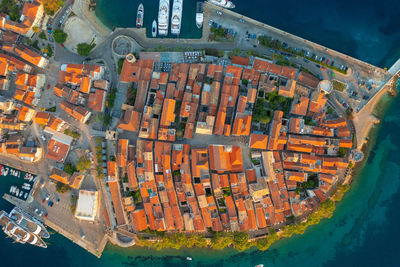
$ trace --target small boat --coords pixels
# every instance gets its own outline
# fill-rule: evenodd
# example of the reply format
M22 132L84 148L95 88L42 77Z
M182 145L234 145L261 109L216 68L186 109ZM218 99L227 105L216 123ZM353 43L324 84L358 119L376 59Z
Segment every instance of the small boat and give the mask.
M191 257L187 257L185 258L189 261L192 261L192 258Z
M204 18L204 13L203 15L204 10L204 6L203 2L197 2L196 7L196 26L200 29L202 27Z
M142 3L141 3L138 8L137 13L136 26L137 28L141 28L143 26L144 12L144 8Z
M259 264L254 267L264 267L264 265L263 264Z
M28 193L25 193L24 196L25 201L26 200L28 196Z
M157 35L157 24L156 20L153 20L152 27L152 37L156 37Z
M10 169L7 167L4 168L4 166L2 166L2 171L1 175L3 176L7 176L9 172Z

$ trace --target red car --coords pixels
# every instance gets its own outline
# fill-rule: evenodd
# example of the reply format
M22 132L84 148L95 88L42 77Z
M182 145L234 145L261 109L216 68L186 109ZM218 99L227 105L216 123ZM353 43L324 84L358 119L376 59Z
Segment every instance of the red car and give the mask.
M47 85L47 90L51 89L50 88L50 84Z

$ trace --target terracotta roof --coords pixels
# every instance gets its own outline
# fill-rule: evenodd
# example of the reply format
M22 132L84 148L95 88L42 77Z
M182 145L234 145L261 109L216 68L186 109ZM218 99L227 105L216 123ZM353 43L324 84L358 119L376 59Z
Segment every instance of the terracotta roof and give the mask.
M58 162L64 162L66 158L70 148L70 146L64 143L59 142L52 138L49 142L48 144L47 151L48 149L47 158L54 160Z
M305 72L300 72L300 74L297 81L312 88L316 89L319 83L320 82L318 78L313 75L310 74Z
M84 93L88 94L90 90L91 86L91 81L90 77L84 76L86 77L82 77L80 84L80 86L79 90Z
M353 144L352 140L350 139L340 139L339 142L339 147L350 148L352 148Z
M153 60L139 60L133 63L129 63L126 59L123 64L123 65L120 76L120 81L128 83L129 82L137 82L141 80L148 81L150 81L152 69L153 67Z
M258 149L265 150L267 149L268 139L268 135L256 134L252 133L250 139L250 148L254 149Z
M262 59L256 58L254 62L253 66L256 70L269 72L291 79L295 79L296 69L288 67L281 66L267 62L267 61Z
M130 189L137 188L138 185L136 177L136 173L135 166L134 162L129 162L127 166L127 170L128 182Z
M173 99L164 99L163 110L161 115L160 126L168 127L169 126L175 121L175 115L174 110L175 112L175 105L176 101Z
M133 224L136 231L142 231L146 229L147 229L148 226L146 216L144 209L139 209L141 210L135 210L132 214Z
M48 177L57 182L60 182L69 185L69 179L70 175L67 173L59 169L55 168L53 168L50 174L50 176Z
M248 66L250 61L249 58L245 57L233 56L232 59L232 64L240 65L244 66Z
M118 142L118 155L117 153L118 165L120 167L125 167L127 163L128 149L128 144L129 140L127 139L119 139Z
M102 90L98 89L96 89L94 93L90 93L89 95L88 108L93 110L94 111L99 112L103 112L105 107L106 96L106 92Z
M296 83L296 81L291 79L292 80L289 80L285 86L279 86L279 95L281 95L285 97L291 98L295 95L294 94Z
M109 182L108 181L109 189L111 196L115 214L117 225L125 225L126 223L124 215L124 213L122 205L122 201L120 195L120 190L119 185L117 181L113 182Z
M305 116L307 112L309 102L309 98L302 96L298 99L295 99L292 104L292 106L291 113L294 114L302 116Z
M126 110L124 116L123 120L120 120L118 127L120 129L133 132L136 132L138 129L139 124L140 120L140 113L136 111L132 110Z
M75 172L70 178L69 180L69 184L71 188L75 189L79 189L84 178L84 175L80 173Z
M337 129L338 133L338 137L350 137L350 131L348 127L342 127Z

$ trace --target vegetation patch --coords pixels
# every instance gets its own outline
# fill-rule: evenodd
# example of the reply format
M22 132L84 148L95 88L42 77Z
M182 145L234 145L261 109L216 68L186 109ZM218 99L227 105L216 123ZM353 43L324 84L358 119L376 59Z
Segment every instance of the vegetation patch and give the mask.
M60 193L64 193L70 190L70 189L69 185L59 182L57 182L56 187L56 192Z
M116 97L117 90L118 92L117 88L115 88L111 90L110 94L108 94L106 102L106 107L110 108L111 110L114 106L114 102Z
M346 148L340 147L338 152L338 156L342 158L344 158L346 155L349 149L350 148Z
M53 31L53 35L55 42L56 42L61 44L65 42L68 36L69 35L62 30L60 29L56 29Z
M88 56L93 48L96 46L94 42L92 41L90 44L86 43L81 43L77 44L77 50L78 54L84 56Z
M71 163L66 163L64 167L64 172L65 172L71 175L77 171L76 166Z
M19 5L20 1L10 0L2 0L0 4L0 12L3 13L8 14L10 18L12 21L16 21L20 18L19 13L20 13L20 9Z
M56 106L46 109L47 112L55 112L56 110Z
M253 117L252 117L254 122L259 122L268 123L271 121L272 115L273 114L272 110L267 108L266 105L266 101L262 98L257 98L256 102L254 106L253 113Z
M271 37L265 36L260 36L259 35L258 40L260 44L261 45L265 47L274 49L280 51L286 52L291 54L305 58L309 60L338 72L345 74L348 72L345 70L341 70L340 68L333 66L330 65L315 59L311 57L307 57L304 50L301 50L295 49L280 41Z
M42 0L42 5L43 3L45 13L51 16L55 14L64 4L65 3L61 0Z
M124 61L123 57L122 59L121 57L118 61L118 72L119 76L121 73Z
M333 89L338 91L343 92L345 90L346 86L346 84L335 79L336 80L332 80Z
M71 129L66 129L65 131L64 129L64 134L68 135L74 138L75 139L79 139L80 137L80 133L79 133L75 131L69 130Z
M81 156L77 162L76 165L76 169L80 172L84 173L85 172L91 168L91 162L89 158L85 156Z

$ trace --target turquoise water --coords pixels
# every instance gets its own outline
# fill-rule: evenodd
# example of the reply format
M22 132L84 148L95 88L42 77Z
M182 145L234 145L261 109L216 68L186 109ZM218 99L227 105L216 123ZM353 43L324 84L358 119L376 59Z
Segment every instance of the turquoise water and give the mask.
M206 249L191 249L158 251L139 248L123 249L108 245L101 259L98 259L60 235L52 235L48 250L17 244L13 244L0 233L0 255L3 266L104 266L250 266L262 263L266 266L399 266L398 257L400 233L398 223L400 219L400 156L398 152L400 145L400 120L399 99L389 99L384 105L387 110L374 140L370 142L372 148L364 167L355 178L353 185L339 204L332 218L324 220L318 225L310 227L305 234L277 242L266 252L252 250L240 253L228 248L222 251L214 251ZM397 14L400 9L400 1L390 0L377 0L329 1L304 1L234 0L237 7L236 11L296 34L380 66L390 66L400 55L400 21ZM138 0L98 0L97 14L104 14L101 18L109 27L134 25ZM155 18L158 0L145 0L145 23L149 24ZM184 11L188 21L195 27L193 17L195 1L185 0ZM8 190L10 181L1 180L0 185L0 195ZM12 206L0 198L0 207L9 210ZM190 28L183 28L186 34L191 35ZM187 256L193 257L192 263L185 260Z

